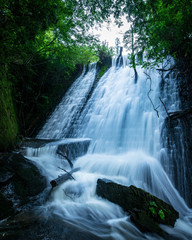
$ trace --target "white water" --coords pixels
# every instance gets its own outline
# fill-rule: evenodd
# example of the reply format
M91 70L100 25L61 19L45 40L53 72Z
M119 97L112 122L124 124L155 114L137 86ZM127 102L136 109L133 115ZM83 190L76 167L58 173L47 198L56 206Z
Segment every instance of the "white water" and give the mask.
M62 138L65 136L71 125L71 123L76 116L78 114L86 100L87 95L89 92L93 84L96 72L96 64L95 63L89 65L89 70L87 74L85 74L85 67L81 75L74 83L70 88L67 93L63 98L60 104L58 105L53 113L37 136L46 139L56 139Z
M192 239L192 226L191 222L192 216L192 212L187 206L174 187L169 179L160 163L160 158L162 151L160 141L160 128L165 114L163 110L159 107L160 118L158 118L147 96L151 82L146 77L142 69L138 68L138 82L134 85L134 72L127 66L116 68L114 64L99 82L76 124L74 135L76 137L91 138L92 142L87 155L79 158L75 162L74 167L81 167L80 171L73 174L75 181L68 181L61 185L54 192L50 201L43 207L46 214L56 213L65 220L81 229L93 233L103 239L125 240L158 239L163 239L155 234L143 234L132 224L129 218L120 207L106 200L99 198L95 193L97 178L107 178L124 185L134 185L148 191L172 205L179 212L180 216L176 223L174 228L167 226L161 227L172 236L172 239ZM48 137L52 138L56 137L60 139L63 135L63 128L68 126L65 124L69 122L75 113L73 110L76 103L79 109L79 102L75 100L79 95L81 100L86 91L83 94L84 84L88 81L93 82L90 78L94 75L91 69L88 74L79 78L64 99L73 99L73 104L71 105L64 100L66 106L61 107L62 103L59 105L38 136L42 138ZM68 167L62 161L56 157L54 147L49 147L44 149L38 157L31 157L31 159L41 165L43 172L47 175L48 181L63 173L58 167ZM155 106L160 104L158 100L160 79L156 72L151 71L150 74L152 81L152 90L150 96ZM170 100L170 108L174 108L174 100ZM90 89L91 84L86 86Z

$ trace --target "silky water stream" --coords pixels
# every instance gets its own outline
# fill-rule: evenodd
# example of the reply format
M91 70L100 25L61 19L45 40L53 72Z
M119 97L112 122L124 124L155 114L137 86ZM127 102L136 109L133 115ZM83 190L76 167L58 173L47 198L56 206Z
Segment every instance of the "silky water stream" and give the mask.
M70 138L91 138L91 143L88 152L85 156L79 157L74 163L74 167L80 167L80 171L73 174L74 180L68 181L62 184L53 192L50 199L42 208L44 214L55 214L59 216L65 221L84 231L90 232L102 239L129 240L162 239L159 235L141 233L130 220L126 214L119 206L100 198L95 193L97 178L106 178L126 186L134 185L147 191L169 203L179 212L180 216L173 228L169 226L160 226L172 237L169 239L192 239L192 211L187 206L173 185L160 162L163 152L160 141L160 131L165 115L163 108L158 99L160 93L159 86L161 79L156 71L149 71L151 81L141 68L137 67L138 75L137 85L134 81L134 71L125 64L121 67L117 67L114 60L113 65L104 75L97 84L89 100L85 100L94 82L96 71L96 66L92 65L87 74L83 73L75 82L38 135L38 138L55 138L60 139L65 138L68 129L73 121L73 130ZM51 144L38 150L28 149L28 157L38 165L49 181L64 173L59 167L70 170L68 163L63 161L56 153L56 146ZM175 110L178 102L173 83L168 108ZM161 105L158 109L159 118L154 110L150 98L155 106ZM74 119L75 114L79 114L79 118Z

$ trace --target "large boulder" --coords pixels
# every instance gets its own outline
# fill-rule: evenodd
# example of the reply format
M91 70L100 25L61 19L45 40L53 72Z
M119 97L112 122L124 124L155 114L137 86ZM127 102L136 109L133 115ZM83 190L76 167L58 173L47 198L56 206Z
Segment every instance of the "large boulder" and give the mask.
M106 179L98 179L97 184L96 191L97 195L119 205L127 212L131 215L131 219L140 230L144 232L155 232L159 234L162 232L158 224L162 224L174 226L176 220L179 216L178 212L170 205L158 198L143 190L132 185L128 187L118 184Z
M43 176L41 174L37 167L31 162L20 154L16 153L9 153L5 154L0 154L0 162L1 166L0 171L0 187L1 191L0 200L0 213L1 211L0 219L2 219L9 216L20 207L27 203L31 202L32 198L36 198L36 196L42 192L46 188L47 184L46 178Z

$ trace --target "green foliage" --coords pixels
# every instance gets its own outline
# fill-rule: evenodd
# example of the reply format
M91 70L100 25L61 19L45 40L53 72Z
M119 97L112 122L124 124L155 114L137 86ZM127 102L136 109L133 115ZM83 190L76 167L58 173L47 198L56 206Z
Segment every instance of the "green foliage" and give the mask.
M99 53L96 39L89 35L88 29L96 22L101 22L108 17L107 6L104 1L102 5L102 12L97 10L101 3L96 1L91 2L83 0L64 1L60 0L47 0L43 1L37 0L4 0L0 2L0 56L1 54L0 62L1 66L6 66L6 70L3 74L1 69L0 84L3 89L0 97L1 105L0 110L1 110L0 131L2 139L0 144L7 146L13 146L18 132L17 123L12 102L15 102L17 116L19 121L20 132L24 135L28 135L32 130L33 125L38 122L41 117L42 113L47 113L52 105L56 102L57 97L64 93L70 85L72 80L75 76L74 72L80 70L79 64L87 64L98 60ZM8 118L11 113L11 120ZM3 85L6 85L6 91Z
M11 86L6 77L5 71L2 67L0 73L0 80L1 78L0 85L0 114L1 118L0 123L0 151L3 151L13 147L14 146L16 141L17 141L18 129L17 120L16 118L15 111L11 95Z
M170 54L177 59L182 58L191 57L192 49L192 35L191 37L192 29L191 19L192 17L192 1L184 0L183 1L177 0L173 1L155 0L135 0L127 1L124 0L116 2L115 7L118 11L118 16L126 14L128 20L131 24L134 32L134 55L139 54L144 51L147 52L148 59L153 59L152 63L157 63L162 61L166 56ZM132 40L131 31L132 30L128 30L125 34L124 39L125 45L129 47ZM122 4L118 7L119 2Z
M96 49L96 53L99 58L99 59L102 63L102 60L106 58L107 57L112 57L114 54L114 49L113 47L109 47L107 42L105 41L103 42L101 43L103 44L97 44Z
M114 49L108 47L107 42L99 43L97 39L89 35L89 28L93 26L96 22L101 23L109 18L113 14L118 25L122 24L120 16L125 15L132 27L125 33L124 40L125 44L130 50L130 58L132 66L135 68L137 55L142 63L142 55L144 51L147 53L147 61L143 62L143 66L147 68L161 62L163 58L170 54L176 59L182 58L186 59L190 62L192 58L192 25L191 21L192 17L192 0L176 0L172 1L158 0L133 0L129 1L125 0L75 0L71 1L55 0L56 1L48 0L43 1L37 0L4 0L0 2L0 62L2 69L6 66L7 74L3 74L1 69L1 75L0 84L8 83L9 91L1 92L2 114L8 115L7 104L5 98L9 99L9 105L13 106L11 93L13 92L17 108L17 112L20 124L20 129L24 129L24 134L27 134L26 129L30 127L30 119L37 118L37 116L43 109L47 110L58 90L69 86L74 72L78 69L79 64L86 64L99 60L101 61L107 57L114 55ZM11 142L15 141L16 125L12 127L14 133ZM6 119L5 122L1 121L2 128L6 129ZM100 75L102 75L105 69L101 69ZM11 113L15 108L11 107Z
M108 68L109 67L105 65L103 66L102 66L100 71L99 74L99 78L100 78L104 75Z

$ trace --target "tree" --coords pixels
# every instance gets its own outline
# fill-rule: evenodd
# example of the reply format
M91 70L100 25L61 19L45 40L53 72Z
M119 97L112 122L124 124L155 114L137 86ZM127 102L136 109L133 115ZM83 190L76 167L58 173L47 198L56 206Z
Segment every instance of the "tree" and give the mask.
M57 99L69 85L73 75L79 67L78 64L87 64L93 61L97 61L99 56L98 43L94 37L90 36L88 29L96 22L102 22L110 14L107 10L107 5L105 1L97 1L75 0L71 1L55 0L56 1L48 0L43 1L37 0L4 0L0 2L0 56L1 54L0 62L1 66L0 71L0 84L1 90L0 103L2 107L2 113L6 112L5 116L0 122L0 135L3 144L6 138L7 146L13 144L18 133L17 128L17 118L19 121L20 134L27 135L33 131L33 125L37 123L43 114L47 113L50 108L50 103L55 103ZM15 125L14 137L11 138L9 129L13 128L12 123ZM13 101L16 109L16 115L11 101ZM9 105L10 111L6 109Z
M126 15L128 21L132 23L132 28L136 36L137 40L137 49L141 51L145 50L147 53L149 58L153 59L154 63L161 61L165 57L170 54L177 59L182 58L186 58L190 59L192 51L192 38L191 34L192 30L192 24L190 20L192 17L192 0L185 0L181 1L177 0L173 1L159 0L135 0L127 1L123 0L121 1L116 1L114 4L114 11L118 11L117 17L124 15ZM129 36L124 35L125 42Z

